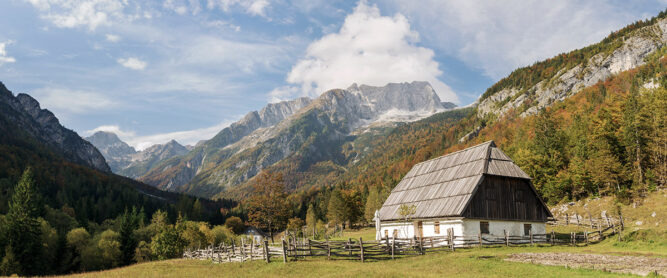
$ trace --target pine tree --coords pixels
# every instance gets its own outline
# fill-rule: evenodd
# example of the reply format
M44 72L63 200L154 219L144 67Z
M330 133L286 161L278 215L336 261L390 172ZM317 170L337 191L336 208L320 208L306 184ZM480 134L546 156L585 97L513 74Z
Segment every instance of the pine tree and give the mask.
M313 205L312 202L307 209L306 218L306 224L312 231L314 237L317 232L316 227L318 219Z
M127 209L121 217L120 222L120 228L119 235L121 256L120 265L128 265L134 262L134 256L135 250L137 246L137 240L134 235L134 231L139 227L139 221L140 219L135 206L130 213Z
M341 224L345 227L346 213L347 212L346 203L341 193L338 189L333 190L329 199L327 210L327 217L330 222L336 225Z
M39 202L37 193L35 192L32 171L29 167L24 172L12 195L7 216L7 236L8 242L12 249L13 254L21 267L20 275L27 275L42 274L43 268L40 259L42 255L41 242L41 228L38 220L39 214L39 209L37 205Z

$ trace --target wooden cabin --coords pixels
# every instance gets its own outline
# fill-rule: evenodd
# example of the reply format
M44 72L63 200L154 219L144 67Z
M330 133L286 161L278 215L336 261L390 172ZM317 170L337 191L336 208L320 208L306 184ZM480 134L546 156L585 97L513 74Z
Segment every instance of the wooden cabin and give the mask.
M498 149L492 140L478 145L417 164L406 175L392 191L380 210L376 214L376 238L402 238L443 236L452 228L455 236L501 235L517 235L542 234L546 233L546 221L553 216L533 186L530 177L513 162L508 156ZM414 206L414 215L401 215L400 210L401 205Z

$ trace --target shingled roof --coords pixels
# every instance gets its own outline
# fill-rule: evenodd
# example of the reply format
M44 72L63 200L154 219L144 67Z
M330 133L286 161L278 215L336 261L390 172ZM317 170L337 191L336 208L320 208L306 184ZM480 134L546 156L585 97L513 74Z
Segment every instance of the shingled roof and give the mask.
M477 187L485 174L491 175L525 179L531 178L517 166L508 156L498 149L492 140L469 148L416 164L392 191L380 210L380 220L398 220L402 218L399 214L399 207L403 204L416 205L416 213L411 218L455 217L461 215Z

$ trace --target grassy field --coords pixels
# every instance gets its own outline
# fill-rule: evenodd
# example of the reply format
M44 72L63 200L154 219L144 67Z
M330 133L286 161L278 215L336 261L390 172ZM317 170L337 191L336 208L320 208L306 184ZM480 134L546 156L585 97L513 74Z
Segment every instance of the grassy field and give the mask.
M431 277L450 275L465 277L585 277L597 276L614 277L631 275L606 272L589 269L576 269L559 266L546 266L526 263L510 262L502 260L510 254L530 252L534 253L549 252L590 253L616 255L631 255L667 257L667 247L663 233L648 232L643 234L631 233L625 236L628 241L618 242L617 238L609 239L601 243L582 247L552 246L520 247L491 247L467 249L460 249L454 252L443 252L399 259L392 261L366 262L337 260L329 261L319 258L313 258L303 261L284 263L277 261L270 264L258 262L214 264L208 261L188 260L174 260L145 263L111 270L73 275L66 277L283 277L287 276L330 277ZM371 239L374 234L373 229L347 231L343 236L356 238L360 237Z

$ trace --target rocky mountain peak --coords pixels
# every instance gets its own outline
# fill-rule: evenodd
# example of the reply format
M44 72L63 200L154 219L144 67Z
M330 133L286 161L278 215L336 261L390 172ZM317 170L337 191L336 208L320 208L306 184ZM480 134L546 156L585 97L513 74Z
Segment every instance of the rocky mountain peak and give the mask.
M560 65L550 70L554 73L552 77L542 78L536 84L520 85L524 82L516 82L491 86L495 90L483 95L478 105L478 115L483 116L490 113L501 116L514 108L522 116L535 114L540 110L577 93L583 89L606 79L617 73L643 65L650 54L667 45L667 18L657 19L653 24L633 30L622 36L613 38L596 44L594 48L589 47L577 50L565 55L573 54L584 57L591 57L572 65ZM525 67L518 70L503 80L510 80L520 75L518 72L534 70L530 67ZM592 49L605 49L596 52ZM541 66L536 64L532 67ZM587 51L586 55L581 53Z
M66 160L83 165L108 173L110 169L101 153L91 144L83 139L75 132L62 126L56 116L48 110L41 108L39 102L32 97L26 94L19 94L15 96L0 82L0 104L4 108L0 110L0 116L4 117L33 137L62 155Z
M15 97L22 106L24 111L28 113L32 117L42 125L47 126L60 126L59 120L56 117L52 112L46 109L41 109L40 105L38 101L32 97L24 93L20 93Z

